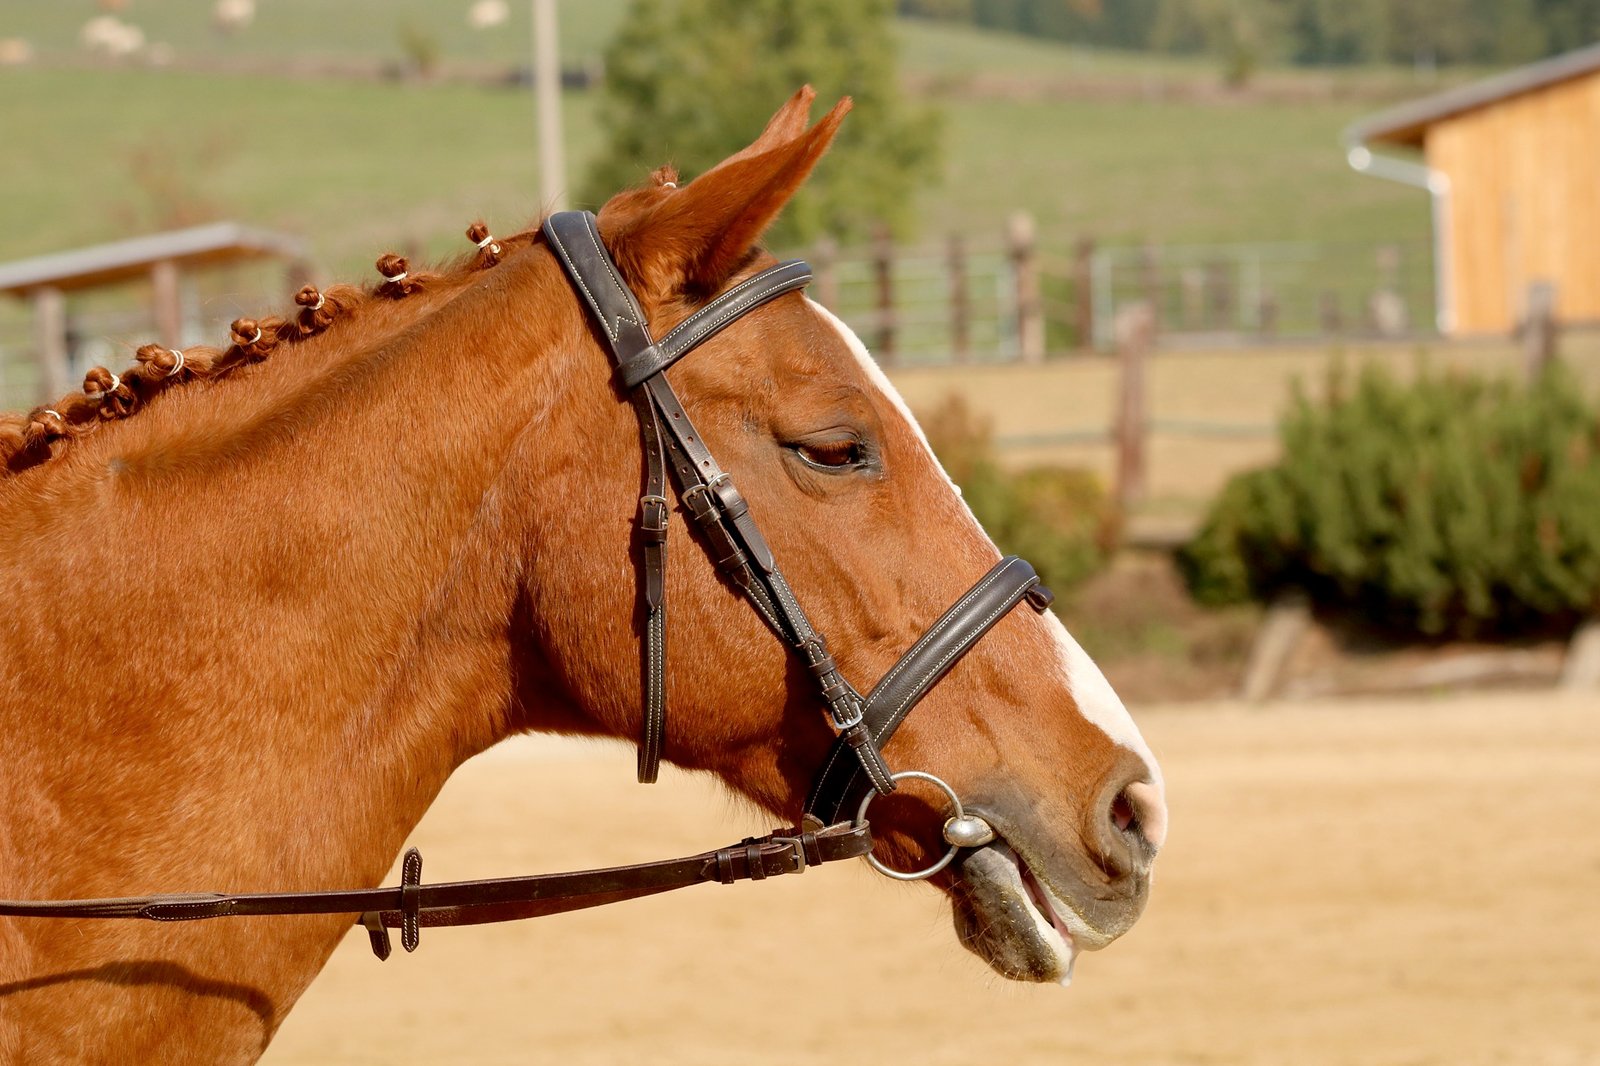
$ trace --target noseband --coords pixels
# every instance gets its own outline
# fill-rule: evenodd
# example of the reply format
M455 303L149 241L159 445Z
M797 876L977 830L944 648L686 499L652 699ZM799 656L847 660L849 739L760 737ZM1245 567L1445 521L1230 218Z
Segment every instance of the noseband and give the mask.
M683 859L590 871L423 885L420 852L407 850L398 887L336 891L238 894L198 893L78 900L0 900L0 916L54 918L130 918L171 922L230 916L357 913L380 960L390 955L389 928L400 928L405 949L415 950L422 926L462 925L515 920L616 902L709 881L730 883L804 871L808 866L864 855L882 872L901 879L921 879L943 870L960 848L978 846L994 838L987 823L963 811L957 793L934 775L914 770L890 773L881 750L924 695L1003 617L1023 601L1042 613L1053 599L1028 563L1012 555L1002 559L934 622L864 697L841 675L824 639L803 611L730 475L717 464L664 374L669 366L733 322L781 296L802 289L813 277L806 263L791 259L730 288L658 340L652 339L642 310L601 241L593 214L563 211L545 220L543 234L602 334L639 421L645 468L635 527L642 626L643 709L638 761L639 781L656 780L665 736L666 688L665 580L670 480L683 507L698 527L713 560L771 630L805 664L836 737L808 792L802 826ZM892 792L903 778L924 779L944 791L954 810L943 831L950 850L932 866L913 873L894 872L869 855L873 843L864 813L875 796Z

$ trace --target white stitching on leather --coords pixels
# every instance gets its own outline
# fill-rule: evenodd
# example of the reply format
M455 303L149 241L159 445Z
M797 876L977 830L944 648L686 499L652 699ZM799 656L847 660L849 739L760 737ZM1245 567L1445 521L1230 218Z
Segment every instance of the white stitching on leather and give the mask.
M767 295L767 290L761 289L755 293L726 305L720 314L711 319L706 320L704 332L708 334L720 328L726 322L738 317L750 309L778 296L786 294L788 290ZM669 338L664 338L658 346L667 344ZM679 325L687 325L693 318ZM688 346L692 348L699 340Z
M693 314L671 330L661 339L660 344L664 345L670 342L672 338L693 324L708 308L704 308L699 312ZM725 296L732 297L743 289L757 282L763 275L757 275L742 282L729 291Z
M558 235L552 230L546 235L566 266L568 275L578 284L612 342L617 341L617 335L601 310L599 303L587 286L581 274L577 269Z
M885 687L892 683L913 655L923 647L935 640L943 630L959 618L959 613L970 602L979 596L1010 569L1011 564L1007 564L974 587L951 608L947 609L942 620L915 642L911 648L878 684L875 688Z
M649 624L649 637L652 681L649 704L647 708L648 720L646 724L645 743L647 759L653 766L659 762L663 742L664 704L664 642L665 632L663 604L652 613Z
M632 306L635 302L630 290L622 283L613 269L610 257L600 240L593 215L585 213L582 217L586 230L598 254L599 259L613 283L624 298L623 303L627 306ZM648 344L650 340L648 329L643 322L627 314L619 314L617 319L618 323L626 321L637 325L644 333ZM613 340L617 336L613 333Z
M710 318L702 317L717 304L713 304L686 319L660 340L658 347L671 346L674 336L693 326L699 333L704 326L704 332L711 332L713 325L718 325L727 320L727 311L746 297L738 295L743 290L765 280L771 282L775 276L769 272L764 272L743 282L718 299L732 302L722 305L722 313ZM769 287L761 286L752 294L756 305L803 286L804 282L793 279ZM685 346L684 351L692 349L701 340L695 339ZM746 308L741 305L734 315L742 314ZM786 264L773 270L780 271L790 266Z
M971 642L966 640L949 650L919 681L912 691L919 688L940 671L952 659L960 655L970 646ZM984 630L1000 616L1010 610L1017 601L1013 600L1003 603L987 616L979 626L974 629L975 633ZM907 711L910 700L909 695L899 706L879 734L875 735L875 741L887 730L890 721L894 721L897 716L902 718Z
M914 653L929 642L956 617L957 611L988 588L995 581L1008 572L1012 564L1007 564L978 584L946 611L945 622L936 625L915 642L896 665L873 688L885 688L901 672ZM816 780L816 786L806 803L808 810L820 795L820 790L838 759L842 745L835 745ZM904 717L904 700L873 738L874 744L879 743L892 726L897 728L899 723ZM1009 610L1017 600L1010 600L1002 610Z

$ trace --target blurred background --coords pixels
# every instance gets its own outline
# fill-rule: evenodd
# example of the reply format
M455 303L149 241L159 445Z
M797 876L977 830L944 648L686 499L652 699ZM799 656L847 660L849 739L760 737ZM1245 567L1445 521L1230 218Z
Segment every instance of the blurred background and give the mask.
M6 0L0 27L0 407L23 409L72 389L92 365L121 366L140 343L220 343L232 318L282 307L302 282L368 279L384 250L430 259L460 252L473 218L509 234L557 206L592 206L669 160L688 178L744 145L800 83L857 101L839 142L768 242L817 268L812 295L851 321L905 395L1001 547L1031 557L1061 595L1057 608L1130 705L1168 768L1175 827L1149 917L1125 943L1085 963L1071 993L1001 985L954 947L935 898L841 872L842 896L804 882L433 937L436 955L374 970L358 937L292 1016L268 1061L525 1061L530 1043L560 1061L746 1061L753 1041L760 1061L1082 1061L1095 1054L1158 1062L1600 1064L1600 329L1600 0ZM655 791L630 791L627 751L546 743L513 745L467 767L417 833L434 869L465 877L697 851L752 818L682 774ZM823 1004L804 992L832 973L866 986L862 1042L842 1048L811 1032L769 1040ZM513 812L574 805L585 809L534 841ZM729 953L790 963L742 972Z

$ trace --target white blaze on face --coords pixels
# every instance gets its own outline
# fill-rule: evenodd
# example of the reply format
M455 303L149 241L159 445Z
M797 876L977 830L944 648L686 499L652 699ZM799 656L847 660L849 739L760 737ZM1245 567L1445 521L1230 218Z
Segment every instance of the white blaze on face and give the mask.
M1155 795L1145 801L1147 820L1143 828L1151 842L1158 847L1166 831L1163 778L1155 758L1123 704L1094 662L1051 611L1043 615L1057 646L1059 666L1082 716L1101 730L1113 742L1139 755L1146 764ZM838 332L872 384L878 388L896 412L901 415L934 464L959 497L960 491L944 470L906 403L852 329L827 309L808 297L807 302ZM981 534L981 526L962 501L968 515Z

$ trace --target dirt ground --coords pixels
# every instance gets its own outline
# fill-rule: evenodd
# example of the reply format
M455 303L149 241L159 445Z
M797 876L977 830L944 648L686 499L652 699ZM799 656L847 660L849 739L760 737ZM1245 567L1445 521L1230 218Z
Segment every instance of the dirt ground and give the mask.
M925 886L896 886L851 865L758 885L710 886L600 910L503 927L425 931L419 953L378 964L354 932L284 1026L265 1061L278 1065L321 1063L953 1063L1328 1064L1591 1066L1600 1057L1600 699L1529 694L1295 705L1262 710L1223 705L1147 709L1137 715L1168 773L1174 825L1147 916L1121 943L1079 960L1074 988L1020 986L999 980L955 944L943 901ZM651 789L631 783L632 755L621 748L529 741L493 751L463 769L416 832L430 880L582 867L692 853L768 826L707 781L675 773Z

